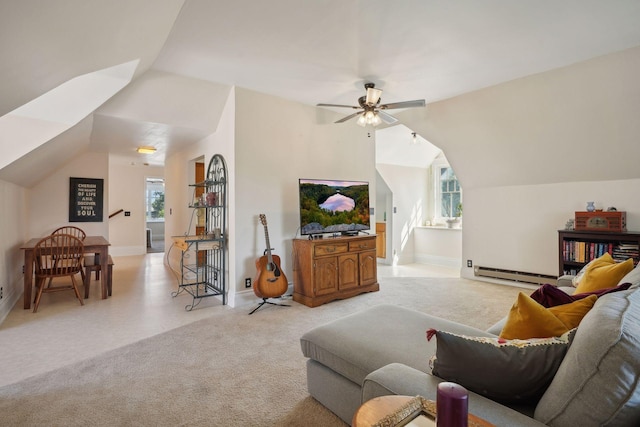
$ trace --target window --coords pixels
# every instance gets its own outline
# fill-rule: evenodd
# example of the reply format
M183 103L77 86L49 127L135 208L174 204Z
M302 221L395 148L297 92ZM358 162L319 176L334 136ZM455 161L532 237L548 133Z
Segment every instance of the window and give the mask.
M146 182L146 221L164 221L164 200L165 196L164 191L164 180L159 178L148 178Z
M433 166L434 176L434 193L435 199L434 208L434 215L435 219L443 219L457 217L461 216L462 212L462 189L453 169L443 158L441 161L434 162Z

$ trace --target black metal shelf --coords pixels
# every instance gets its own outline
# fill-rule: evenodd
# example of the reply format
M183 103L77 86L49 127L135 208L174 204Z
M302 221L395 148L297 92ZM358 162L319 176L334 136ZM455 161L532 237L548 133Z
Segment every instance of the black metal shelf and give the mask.
M198 235L179 236L174 238L177 247L182 250L180 270L181 274L178 290L172 293L173 298L180 295L183 291L189 293L193 298L192 304L187 305L185 309L190 311L198 305L203 298L221 296L222 304L226 306L227 298L226 273L227 250L227 229L226 225L227 213L227 171L224 159L221 155L215 154L209 163L206 180L189 186L194 188L193 199L189 207L198 210L198 214L204 216L202 228ZM213 202L208 203L206 195L212 193ZM202 189L203 197L196 192L197 188Z

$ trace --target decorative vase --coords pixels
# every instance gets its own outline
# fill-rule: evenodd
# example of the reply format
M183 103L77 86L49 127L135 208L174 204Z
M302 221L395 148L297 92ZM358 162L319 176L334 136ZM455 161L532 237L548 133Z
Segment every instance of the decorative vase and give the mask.
M594 212L595 210L594 202L587 202L586 210L589 212Z
M213 192L208 192L210 193L206 193L206 202L207 206L212 206L216 205L217 201L217 193Z

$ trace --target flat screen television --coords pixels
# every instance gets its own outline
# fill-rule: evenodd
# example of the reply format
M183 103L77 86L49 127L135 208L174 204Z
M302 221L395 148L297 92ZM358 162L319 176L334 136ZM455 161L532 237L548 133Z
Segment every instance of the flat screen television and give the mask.
M299 196L301 231L301 235L308 235L328 233L352 235L370 229L369 190L369 183L361 181L330 180L314 179L299 179Z

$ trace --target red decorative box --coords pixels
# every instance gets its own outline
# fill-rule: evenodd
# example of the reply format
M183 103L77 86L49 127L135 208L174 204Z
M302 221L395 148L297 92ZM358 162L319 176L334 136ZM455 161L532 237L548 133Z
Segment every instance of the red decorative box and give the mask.
M626 212L618 211L596 211L590 212L586 211L584 212L575 212L575 230L605 231L612 232L619 232L626 231Z

